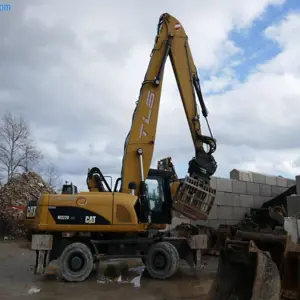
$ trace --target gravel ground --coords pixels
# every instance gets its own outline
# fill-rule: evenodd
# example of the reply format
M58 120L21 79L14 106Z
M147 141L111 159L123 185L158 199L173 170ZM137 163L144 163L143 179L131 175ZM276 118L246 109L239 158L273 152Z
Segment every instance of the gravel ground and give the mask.
M0 300L30 299L47 300L54 299L75 300L79 299L96 300L102 299L141 300L139 299L148 300L195 299L200 300L207 294L213 279L217 265L217 258L213 257L204 258L205 265L203 269L195 274L186 264L182 265L178 274L171 279L164 281L154 280L149 278L142 273L143 266L132 266L127 273L128 277L126 282L122 277L110 274L106 271L106 277L104 281L100 278L96 271L87 281L79 283L66 283L58 281L54 278L48 278L36 276L32 273L31 268L35 260L35 253L27 249L23 243L14 241L0 242Z

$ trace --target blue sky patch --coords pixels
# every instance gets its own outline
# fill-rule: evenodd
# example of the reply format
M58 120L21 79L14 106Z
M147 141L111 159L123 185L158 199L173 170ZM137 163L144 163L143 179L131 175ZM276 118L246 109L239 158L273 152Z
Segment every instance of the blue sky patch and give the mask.
M232 62L239 59L240 63L231 67L235 72L235 78L241 82L245 81L251 72L256 66L268 61L280 53L281 49L277 43L265 37L264 33L265 29L272 25L276 24L283 20L291 12L300 11L300 0L290 0L279 6L269 6L267 10L257 19L253 22L251 27L244 30L234 30L230 33L228 38L234 42L237 47L242 49L243 51L242 55L233 56L224 67L229 67ZM202 82L206 80L211 80L211 75L208 71L199 70L199 75ZM205 94L208 95L223 93L231 88L229 84L225 89L217 92L211 92ZM219 73L213 75L222 76L222 69Z

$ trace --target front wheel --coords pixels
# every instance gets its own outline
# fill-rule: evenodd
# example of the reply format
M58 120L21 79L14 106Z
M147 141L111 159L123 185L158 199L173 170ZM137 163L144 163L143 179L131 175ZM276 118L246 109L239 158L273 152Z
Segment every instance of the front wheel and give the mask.
M180 260L178 252L175 246L168 242L158 242L160 243L153 244L148 251L145 263L148 274L153 278L158 279L165 279L169 278L174 275L177 271L179 266L179 260Z
M87 279L91 273L93 269L94 261L93 255L90 249L85 243L76 242L67 246L63 251L59 258L60 274L63 279L70 282L79 282L83 281Z

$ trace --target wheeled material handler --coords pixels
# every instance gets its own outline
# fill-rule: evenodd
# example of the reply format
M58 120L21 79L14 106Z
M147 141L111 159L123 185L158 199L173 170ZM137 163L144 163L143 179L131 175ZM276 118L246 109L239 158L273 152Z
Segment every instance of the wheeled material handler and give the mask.
M44 194L37 202L34 220L32 226L35 232L32 236L32 249L37 251L36 273L41 274L52 260L58 260L62 278L67 281L83 281L89 276L95 263L108 258L140 257L145 264L148 272L153 278L164 279L171 277L177 271L180 259L186 260L191 266L196 267L201 263L201 249L206 248L206 235L191 232L187 229L184 234L182 232L158 231L172 222L172 211L176 211L194 220L206 220L215 199L215 190L210 185L210 179L217 169L217 164L212 154L216 151L216 141L213 137L207 119L208 113L202 96L197 69L194 63L185 31L180 22L166 12L160 16L157 28L157 32L150 60L133 115L131 127L125 141L121 175L112 189L99 169L95 167L88 181L95 189L70 195L56 195ZM174 173L164 170L150 168L154 149L159 109L165 64L168 57L170 58L194 145L195 156L190 160L186 176L180 181L174 181ZM197 104L199 104L209 129L209 137L202 134ZM175 197L172 196L175 188Z

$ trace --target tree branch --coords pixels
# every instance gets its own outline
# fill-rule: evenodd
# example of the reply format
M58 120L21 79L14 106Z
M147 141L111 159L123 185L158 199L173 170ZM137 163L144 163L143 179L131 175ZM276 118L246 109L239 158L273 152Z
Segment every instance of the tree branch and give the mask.
M11 179L17 172L19 168L29 171L31 167L39 161L42 157L40 150L35 146L33 141L30 137L30 133L29 128L26 122L22 117L16 118L10 113L8 113L3 116L2 120L2 124L0 126L0 163L1 169L5 170L7 174L7 180Z

